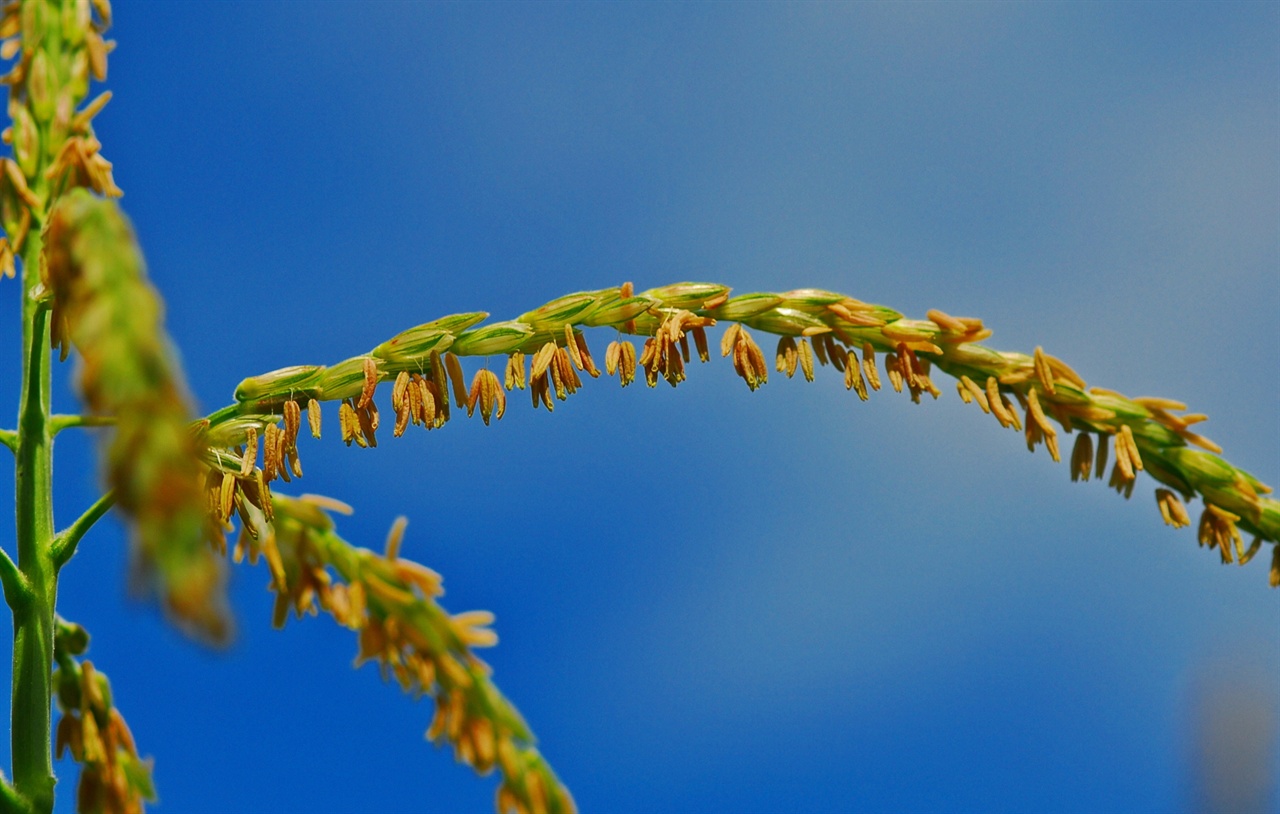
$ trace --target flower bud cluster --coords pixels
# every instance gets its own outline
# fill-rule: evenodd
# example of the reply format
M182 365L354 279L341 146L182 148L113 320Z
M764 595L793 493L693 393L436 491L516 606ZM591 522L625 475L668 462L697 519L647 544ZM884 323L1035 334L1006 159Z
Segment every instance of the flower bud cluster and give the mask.
M142 814L145 802L156 802L156 795L152 779L152 760L139 758L132 734L123 717L114 705L109 681L90 661L78 659L87 649L88 637L83 628L58 619L55 637L55 658L58 664L52 679L61 716L56 729L56 758L67 753L82 766L77 788L77 811L107 814Z

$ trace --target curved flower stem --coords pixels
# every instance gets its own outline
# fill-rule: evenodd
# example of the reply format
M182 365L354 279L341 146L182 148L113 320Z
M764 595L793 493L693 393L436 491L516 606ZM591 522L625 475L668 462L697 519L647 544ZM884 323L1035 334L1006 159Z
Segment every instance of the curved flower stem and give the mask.
M60 570L75 553L80 540L90 528L116 504L115 491L107 492L96 501L70 526L57 534L52 543L51 552L54 568Z

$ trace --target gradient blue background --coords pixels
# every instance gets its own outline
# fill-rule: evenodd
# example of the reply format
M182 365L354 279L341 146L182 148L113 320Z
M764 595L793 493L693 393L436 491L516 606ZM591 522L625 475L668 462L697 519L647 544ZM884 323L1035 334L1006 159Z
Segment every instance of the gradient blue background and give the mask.
M825 287L920 316L929 308L986 318L998 349L1044 348L1070 361L1092 384L1188 401L1231 460L1274 484L1280 480L1280 6L1275 4L423 5L380 3L118 3L109 81L116 98L97 121L202 410L224 405L241 377L294 363L329 363L366 350L400 329L451 312L482 309L506 319L565 292L635 281L638 288L686 279L724 281L740 291ZM780 379L751 395L723 361L697 368L677 391L594 382L550 416L520 399L496 427L465 421L361 450L342 447L331 410L324 441L303 440L304 490L336 495L358 509L341 527L352 541L377 547L397 513L412 518L404 551L445 574L449 609L492 608L503 643L486 656L584 811L1187 811L1197 807L1196 744L1204 697L1252 697L1255 720L1280 703L1280 592L1267 589L1265 563L1230 569L1161 523L1146 479L1127 503L1096 481L1083 485L952 393L918 406L890 392L861 405L828 368L814 385ZM242 632L233 650L212 653L183 640L152 609L124 597L125 536L110 522L92 533L62 578L61 613L90 626L93 661L109 673L144 754L154 755L163 811L490 811L493 787L421 740L431 710L351 665L354 639L325 618L271 630L264 571L237 568L232 589ZM92 442L66 434L58 444L58 522L69 522L96 494ZM0 398L16 401L17 355L0 366ZM18 307L6 296L0 341L13 348ZM61 409L73 410L69 363L56 373ZM60 810L71 811L74 769L63 762ZM598 357L610 336L589 336Z

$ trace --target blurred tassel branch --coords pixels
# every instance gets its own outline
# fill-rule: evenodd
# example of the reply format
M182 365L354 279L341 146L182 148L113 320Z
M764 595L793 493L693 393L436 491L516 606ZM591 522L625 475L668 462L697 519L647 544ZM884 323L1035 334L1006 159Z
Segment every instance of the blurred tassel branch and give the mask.
M150 760L141 759L104 675L85 659L87 632L55 616L57 577L95 522L117 507L131 532L135 582L160 597L174 622L203 641L225 643L232 633L225 595L227 560L265 564L275 601L272 624L323 611L357 635L357 665L370 661L411 696L431 696L436 708L426 736L481 774L499 773L496 804L500 812L572 812L574 800L538 750L531 730L474 651L497 643L488 611L449 613L439 603L443 579L432 570L398 556L406 523L396 522L381 553L353 546L338 535L332 514L350 510L330 498L273 494L271 485L303 477L298 436L323 434L322 403L336 403L337 433L347 446L376 447L381 420L378 389L387 384L393 437L417 427L436 430L461 413L488 423L505 415L508 395L519 389L547 411L604 373L626 387L641 376L650 387L684 382L694 356L706 363L714 352L707 330L723 323L717 349L753 392L776 374L813 381L828 366L861 401L888 387L918 403L941 396L934 371L953 377L958 396L1060 461L1066 434L1076 436L1067 457L1072 481L1100 479L1128 498L1143 471L1156 480L1155 503L1165 524L1191 525L1187 502L1201 500L1197 539L1227 563L1245 564L1270 544L1270 585L1280 585L1280 504L1262 481L1224 460L1219 447L1192 429L1206 418L1175 401L1092 388L1064 362L1038 348L1031 354L996 351L980 343L991 335L981 320L931 311L921 320L840 294L813 289L737 295L718 283L677 283L637 293L630 284L561 297L508 321L486 323L486 312L449 315L402 332L368 352L329 366L292 367L243 380L229 405L198 421L163 323L163 301L147 279L141 250L115 198L121 195L91 123L111 98L107 91L87 102L91 82L106 80L111 11L108 0L20 0L0 7L0 59L8 61L9 158L0 159L0 277L21 276L23 377L17 428L0 430L0 442L15 455L17 557L0 551L0 582L15 619L11 782L0 776L0 810L45 814L54 808L53 749L80 763L78 811L134 814L156 799ZM53 527L52 446L55 434L73 427L103 427L104 495L60 533ZM75 350L84 415L54 415L49 384L53 349L64 359ZM467 376L463 358L505 358L501 377L486 365ZM598 366L586 339L593 328L611 337ZM751 332L778 337L769 360ZM50 722L55 703L61 714L55 736Z

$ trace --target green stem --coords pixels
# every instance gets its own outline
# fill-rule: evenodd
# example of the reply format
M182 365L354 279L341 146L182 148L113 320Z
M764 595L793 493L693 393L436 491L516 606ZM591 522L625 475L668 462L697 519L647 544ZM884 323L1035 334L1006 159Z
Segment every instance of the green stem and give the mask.
M13 560L6 551L0 550L0 584L2 584L6 601L12 610L16 610L28 604L31 600L31 590L26 578Z
M18 432L10 430L0 430L0 444L2 444L16 454L18 445Z
M30 814L31 810L27 803L5 779L0 778L0 814Z
M52 558L55 568L60 570L74 554L80 540L91 527L114 506L116 500L114 491L108 491L96 501L70 526L57 534L52 543Z
M101 416L67 415L59 414L51 417L50 422L51 434L55 436L64 429L75 427L95 427L112 426L116 424L116 418L112 416Z
M35 298L41 250L40 224L33 224L23 249L23 372L16 458L16 512L18 567L27 583L30 600L14 610L14 647L12 708L12 765L15 790L38 812L51 811L55 781L51 758L51 676L57 572L52 555L54 528L52 500L52 436L50 422L49 312Z

